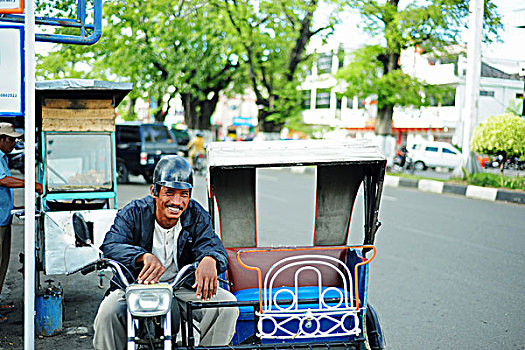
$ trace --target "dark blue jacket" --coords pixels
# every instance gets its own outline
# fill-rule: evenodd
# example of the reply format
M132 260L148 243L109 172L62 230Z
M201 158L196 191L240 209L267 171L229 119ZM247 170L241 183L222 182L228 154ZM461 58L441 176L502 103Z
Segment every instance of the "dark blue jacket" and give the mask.
M152 253L154 227L155 223L155 201L153 197L148 196L141 199L132 201L117 213L113 225L106 234L104 241L100 248L106 257L120 262L133 272L134 276L137 277L142 267L136 265L136 259L145 253ZM227 270L227 254L221 241L214 231L209 213L197 201L191 200L179 219L182 227L177 243L177 263L179 267L195 262L199 262L206 256L210 256L216 259L218 274Z

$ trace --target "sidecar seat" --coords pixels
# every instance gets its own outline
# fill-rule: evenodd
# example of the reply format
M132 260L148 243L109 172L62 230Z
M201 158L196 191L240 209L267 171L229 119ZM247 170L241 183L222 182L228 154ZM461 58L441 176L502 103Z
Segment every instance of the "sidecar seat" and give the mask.
M367 264L358 266L357 289L355 285L355 266L365 261L359 250L343 246L319 247L265 248L226 248L229 261L228 278L233 284L231 290L239 301L258 301L264 312L259 315L261 320L257 330L262 336L262 343L275 343L287 339L305 341L324 341L328 337L332 340L349 341L360 332L361 307L366 305ZM240 307L240 314L237 325L237 331L233 341L236 346L256 332L254 323L256 310L250 306ZM313 316L309 318L310 322L301 320L309 311ZM335 298L338 302L324 302L330 298ZM359 294L358 302L353 296ZM310 300L306 303L301 303L306 299ZM308 323L311 329L306 329Z

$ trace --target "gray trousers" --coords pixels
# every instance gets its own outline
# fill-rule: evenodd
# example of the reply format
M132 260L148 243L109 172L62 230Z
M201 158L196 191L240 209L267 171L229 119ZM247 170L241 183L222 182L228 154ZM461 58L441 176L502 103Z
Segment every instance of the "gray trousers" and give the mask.
M0 293L1 293L5 279L9 262L10 257L11 235L11 225L7 226L0 226Z
M126 303L124 297L124 291L119 289L112 292L103 300L99 307L94 323L94 336L93 345L96 350L116 350L125 349L127 336L126 321ZM206 346L229 345L235 331L235 327L239 312L238 307L226 307L224 308L215 308L196 310L193 313L194 320L200 322L200 341L199 345ZM180 300L179 304L183 305L186 301L201 301L196 298L194 290L182 288L175 292L175 297ZM216 297L212 298L210 302L227 301L236 301L235 296L222 288L218 288Z

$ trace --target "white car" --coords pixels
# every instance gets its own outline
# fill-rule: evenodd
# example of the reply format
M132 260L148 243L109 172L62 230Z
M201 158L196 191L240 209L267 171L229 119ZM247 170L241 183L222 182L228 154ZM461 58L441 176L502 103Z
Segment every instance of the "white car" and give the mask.
M460 151L449 143L443 142L424 142L426 143L415 144L410 147L408 152L408 156L412 162L413 165L416 170L424 170L429 167L432 168L437 168L437 167L453 169L462 164L462 155Z

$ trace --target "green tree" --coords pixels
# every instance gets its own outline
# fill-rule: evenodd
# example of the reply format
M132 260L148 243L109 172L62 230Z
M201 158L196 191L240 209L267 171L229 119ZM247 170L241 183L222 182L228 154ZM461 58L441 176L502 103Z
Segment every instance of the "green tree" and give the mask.
M416 2L411 2L405 7L401 7L398 0L347 0L351 6L360 12L364 23L363 28L372 36L382 37L383 44L366 46L356 52L350 65L340 73L340 77L348 82L348 95L366 95L374 94L378 96L378 112L375 128L376 135L391 135L393 110L395 106L423 106L429 104L429 97L440 100L445 99L450 92L445 89L429 85L402 72L399 60L402 50L412 47L418 47L427 52L437 52L454 44L459 44L462 30L466 27L468 16L468 1L452 0L443 0ZM490 0L486 0L484 18L484 40L489 42L502 26L496 11L496 7Z
M210 118L218 101L220 91L224 90L240 72L238 56L233 50L232 36L224 30L226 27L223 16L210 6L207 1L161 0L150 2L131 0L124 2L105 2L104 7L104 18L106 22L100 42L90 47L61 46L47 57L41 57L39 62L40 74L47 77L63 76L75 74L80 76L130 81L134 84L134 91L130 96L129 115L133 112L134 102L138 97L152 98L158 107L153 111L156 121L163 121L168 111L171 102L178 93L182 97L187 125L191 128L210 129ZM90 69L84 73L78 74L78 62L84 62Z
M503 175L504 166L506 159L511 156L516 156L521 157L525 156L525 120L521 117L511 114L503 114L489 117L486 121L477 126L472 135L471 147L472 151L488 155L500 155L504 158L500 166L500 171Z
M255 2L250 0L224 0L215 2L216 6L227 13L230 22L229 25L236 34L238 40L237 44L240 59L247 65L247 78L256 96L256 102L259 107L258 117L260 130L270 132L279 131L287 119L296 120L301 110L302 93L298 89L302 77L306 75L305 68L310 57L306 52L306 48L311 38L315 35L319 35L325 38L332 33L336 19L336 15L342 8L342 1L324 1L328 5L332 5L332 15L319 25L314 25L314 15L319 7L320 0L263 0Z
M513 99L514 100L511 100L508 107L507 107L505 112L509 114L517 115L518 116L522 115L523 109L523 98L521 101Z

